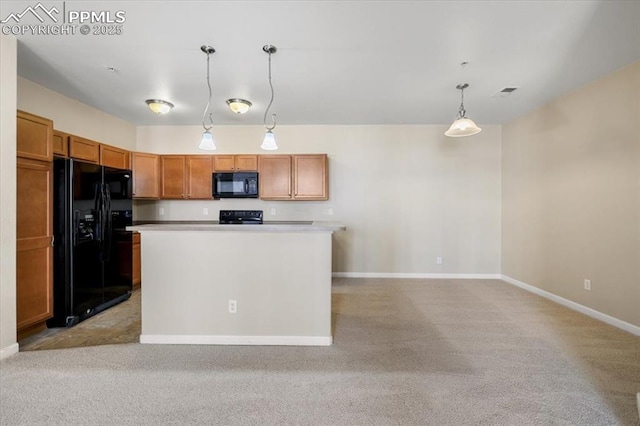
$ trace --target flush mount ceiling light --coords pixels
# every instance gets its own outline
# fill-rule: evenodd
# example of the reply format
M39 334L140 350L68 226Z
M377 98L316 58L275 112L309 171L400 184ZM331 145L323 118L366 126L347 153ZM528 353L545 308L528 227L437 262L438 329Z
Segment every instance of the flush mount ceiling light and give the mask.
M266 109L264 114L263 123L266 129L265 135L260 149L267 150L276 150L278 149L273 132L272 131L276 126L276 114L272 112L272 120L273 124L271 126L267 126L266 122L268 113L273 102L274 98L274 92L271 75L271 55L277 51L277 47L270 45L263 46L263 51L268 54L268 62L269 70L268 79L271 92L271 98L267 108Z
M466 117L466 112L464 108L464 90L470 86L466 83L463 83L456 86L457 89L461 90L461 102L456 120L453 123L450 127L444 134L450 137L461 137L473 135L478 133L482 130L471 120Z
M212 91L210 81L210 55L215 53L215 49L210 46L202 45L201 49L207 56L207 75L206 79L209 92L209 96L207 104L203 113L202 124L204 131L200 142L198 148L202 150L212 151L217 149L215 143L213 136L210 132L210 130L213 126L212 112L209 111L211 105ZM207 111L208 113L209 126L205 125L205 121L207 117Z
M157 99L149 99L145 101L151 111L157 114L162 115L167 113L175 106L171 103L163 100Z
M247 112L252 105L250 101L238 98L234 98L226 100L226 102L231 110L235 113L239 114L243 114Z

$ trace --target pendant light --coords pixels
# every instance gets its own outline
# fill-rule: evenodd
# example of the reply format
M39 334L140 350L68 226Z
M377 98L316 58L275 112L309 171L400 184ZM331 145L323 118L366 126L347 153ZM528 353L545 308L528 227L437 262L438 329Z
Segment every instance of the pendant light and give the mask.
M461 104L456 119L450 127L444 134L450 137L461 137L473 135L479 133L482 129L477 126L472 120L466 117L466 112L464 108L464 90L470 86L467 83L463 83L456 86L457 89L461 90Z
M270 45L263 46L263 51L268 54L268 60L269 70L268 79L271 91L271 98L267 108L266 109L264 115L263 123L266 129L265 135L263 141L261 145L261 149L266 150L277 150L278 148L277 143L276 145L275 137L272 131L276 126L276 114L272 113L272 117L273 124L268 127L266 122L268 113L270 109L274 99L274 91L272 83L271 72L271 55L277 51L277 47Z
M213 47L204 45L200 47L202 51L207 54L207 82L209 93L208 103L207 104L203 114L202 125L204 130L198 149L210 151L217 150L213 136L210 132L210 130L213 126L212 112L208 110L211 106L212 92L210 81L210 55L216 52ZM209 125L205 125L205 120L209 111L208 117Z

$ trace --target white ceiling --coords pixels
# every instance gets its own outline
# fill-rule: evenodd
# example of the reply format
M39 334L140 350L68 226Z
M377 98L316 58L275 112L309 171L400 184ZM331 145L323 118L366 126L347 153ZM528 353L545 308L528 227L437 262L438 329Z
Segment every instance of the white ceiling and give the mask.
M72 10L126 12L122 35L18 35L18 75L138 125L200 125L208 96L206 85L206 55L199 49L202 44L212 45L217 52L211 56L211 67L215 124L261 124L269 98L267 57L261 46L272 43L279 49L272 59L275 99L273 111L278 113L278 124L449 124L455 117L461 96L455 85L465 81L471 85L465 92L467 115L481 125L503 123L622 66L640 60L640 1L281 1L41 1L45 7ZM174 110L166 116L154 116L143 102L149 98L162 98L175 104ZM225 100L234 96L249 99L254 105L247 115L235 115L226 107ZM0 8L1 19L38 3L34 1L2 1ZM521 87L507 98L490 96L507 85ZM38 23L25 15L21 23Z

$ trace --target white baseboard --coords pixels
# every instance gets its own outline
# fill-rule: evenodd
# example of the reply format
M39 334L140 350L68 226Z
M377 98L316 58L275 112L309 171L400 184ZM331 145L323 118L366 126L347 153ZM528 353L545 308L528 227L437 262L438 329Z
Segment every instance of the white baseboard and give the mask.
M516 286L525 290L543 297L574 310L628 332L638 336L640 336L640 327L634 325L610 316L567 299L561 297L554 294L504 275L502 275L501 279L508 283Z
M186 344L209 345L244 345L285 346L330 346L332 343L332 336L235 336L213 335L140 335L140 344Z
M14 343L4 348L0 349L0 360L7 358L16 354L19 352L19 345L18 343Z
M378 273L356 272L335 272L331 275L336 278L385 278L408 279L501 279L503 275L497 274L454 274L432 273Z

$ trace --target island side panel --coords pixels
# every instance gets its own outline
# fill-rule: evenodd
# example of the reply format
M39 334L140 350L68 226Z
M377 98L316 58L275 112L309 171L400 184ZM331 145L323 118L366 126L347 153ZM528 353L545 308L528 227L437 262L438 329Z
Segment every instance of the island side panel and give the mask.
M142 231L142 270L145 284L142 290L142 343L258 344L331 345L331 232L245 232L153 231ZM229 313L228 304L230 299L237 300L237 314Z

